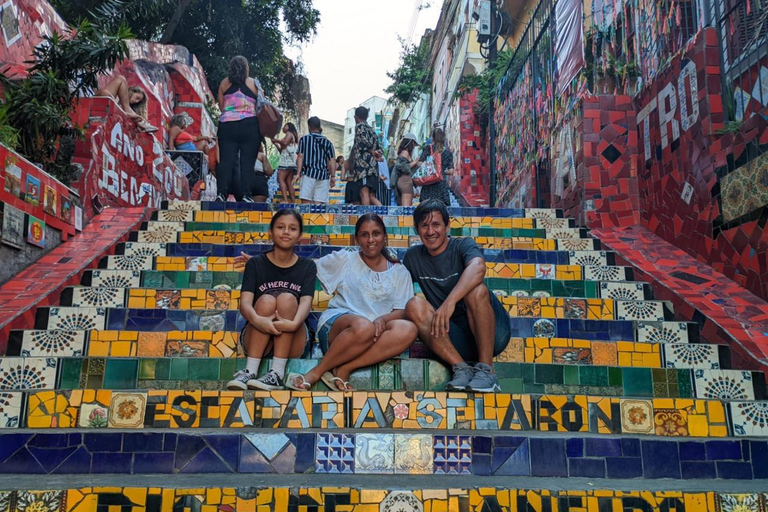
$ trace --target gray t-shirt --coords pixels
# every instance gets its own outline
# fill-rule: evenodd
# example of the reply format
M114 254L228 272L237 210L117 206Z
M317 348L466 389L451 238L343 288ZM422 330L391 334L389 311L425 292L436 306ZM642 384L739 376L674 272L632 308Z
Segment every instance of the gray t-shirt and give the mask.
M483 259L483 255L473 238L455 238L451 237L445 251L438 256L431 256L426 248L422 245L411 247L406 253L403 263L410 273L414 283L418 283L427 300L435 309L439 308L457 284L463 272L472 260L479 257ZM461 301L457 304L454 316L466 316L466 309L465 304Z

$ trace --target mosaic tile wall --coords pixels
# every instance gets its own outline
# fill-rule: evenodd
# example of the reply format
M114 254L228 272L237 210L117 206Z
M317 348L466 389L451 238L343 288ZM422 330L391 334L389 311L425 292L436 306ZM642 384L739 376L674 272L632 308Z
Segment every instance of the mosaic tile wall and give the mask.
M0 504L6 512L24 512L35 510L50 512L89 512L95 510L143 510L147 512L160 512L168 510L198 510L202 512L305 512L343 510L349 512L445 512L461 511L514 512L560 510L565 507L594 512L609 510L640 510L651 512L674 510L685 512L764 512L767 496L761 493L731 494L709 492L618 491L601 489L582 491L483 488L479 489L454 489L382 490L333 486L310 488L259 488L255 487L174 489L168 488L93 487L53 491L15 491L0 493Z
M451 187L454 192L465 200L468 205L473 206L489 205L490 190L488 160L488 144L487 137L482 135L482 128L478 122L475 112L477 105L477 90L465 93L458 101L459 117L459 147L455 155L456 177L451 179Z

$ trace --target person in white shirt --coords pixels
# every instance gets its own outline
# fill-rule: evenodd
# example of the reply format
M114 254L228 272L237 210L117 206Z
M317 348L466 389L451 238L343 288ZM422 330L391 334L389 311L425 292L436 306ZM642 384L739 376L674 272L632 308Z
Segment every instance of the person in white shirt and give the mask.
M386 246L387 238L386 226L379 215L368 213L360 217L355 226L355 235L360 251L337 251L316 261L319 280L325 291L333 296L318 322L317 337L325 356L316 367L304 375L290 374L286 380L286 386L296 390L307 390L320 379L333 390L351 390L348 380L351 372L356 369L369 366L401 354L416 341L417 331L416 325L405 319L405 306L414 295L411 276L404 266L391 256Z

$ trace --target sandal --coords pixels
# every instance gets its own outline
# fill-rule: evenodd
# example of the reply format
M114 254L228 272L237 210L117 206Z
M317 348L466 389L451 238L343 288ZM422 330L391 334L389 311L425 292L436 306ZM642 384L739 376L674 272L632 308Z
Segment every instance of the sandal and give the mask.
M349 382L345 381L342 379L333 375L332 372L329 371L324 373L321 377L322 382L332 391L351 391L353 390L350 386ZM337 385L338 382L342 382L343 390L339 388Z
M303 375L296 373L290 373L285 380L284 384L287 388L298 391L307 391L311 388L312 384L306 381ZM294 385L293 383L294 379L301 379L299 385Z

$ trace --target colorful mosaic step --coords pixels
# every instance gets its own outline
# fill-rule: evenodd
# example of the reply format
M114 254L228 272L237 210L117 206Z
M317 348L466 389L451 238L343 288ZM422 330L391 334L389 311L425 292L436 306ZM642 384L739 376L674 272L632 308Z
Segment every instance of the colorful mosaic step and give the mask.
M187 244L152 242L128 242L118 244L115 248L115 255L130 257L235 257L243 254L255 255L268 251L271 246L266 244ZM481 249L486 261L504 263L502 262L518 263L563 265L588 263L592 261L601 261L608 265L614 266L615 260L613 253L601 251L545 251L518 249ZM333 246L314 244L301 246L295 250L298 255L311 258L318 258L339 250L350 250L351 246ZM403 248L389 248L402 261L407 249Z
M411 216L416 207L389 206L331 205L300 204L296 205L291 205L268 203L247 203L190 201L172 200L162 202L159 210L206 211L269 212L287 208L293 208L303 213L336 213L360 215L367 213L375 213L381 215L394 215ZM539 219L558 218L563 218L563 212L559 209L535 209L468 207L448 207L450 217L472 216L487 218L495 217L500 218L535 218Z
M711 491L686 492L676 491L619 491L599 488L587 490L541 490L486 487L480 488L459 488L433 487L410 490L397 490L331 486L322 487L318 483L316 487L272 487L184 488L180 489L153 487L89 487L50 491L23 490L0 493L0 499L9 505L7 512L26 512L31 509L55 512L93 512L118 507L122 510L142 510L148 512L192 510L234 512L296 512L330 510L343 510L347 512L434 512L475 511L488 512L560 510L564 506L586 512L604 512L610 510L642 510L646 512L664 512L672 509L690 512L763 512L768 502L768 495L760 492L736 494L719 493ZM259 450L265 469L271 467L280 474L283 452L274 453L272 458L266 458ZM501 459L494 459L495 447L488 458L497 464L514 450L499 446ZM291 444L286 443L284 450L290 451Z
M502 391L513 393L549 393L560 394L589 389L589 394L631 397L655 396L662 397L737 399L763 399L766 395L763 373L701 367L683 368L610 367L606 366L507 362L495 362L494 366ZM69 357L4 357L0 364L0 390L59 389L124 389L143 388L174 389L178 388L221 389L235 371L244 368L245 358L189 358L176 355L168 357L121 357L99 358ZM356 389L393 390L442 390L450 377L448 370L439 362L429 359L393 359L374 367L358 370L350 381ZM305 373L317 365L316 359L294 359L289 362L289 372ZM261 373L266 373L268 365L264 363Z
M244 357L239 346L240 333L200 331L186 332L181 331L152 333L131 331L69 331L48 330L44 331L12 331L5 356L44 357L146 357L227 358ZM717 369L730 367L729 347L721 345L678 343L641 343L625 341L603 342L581 339L535 338L512 338L505 350L494 359L498 362L515 362L634 367L660 367ZM433 358L431 352L418 341L400 357L407 358Z
M513 223L513 227L505 229L489 227L454 227L450 229L450 235L455 236L490 237L513 237L536 238L569 239L587 238L587 231L583 228L562 228L558 229L544 228L522 227ZM206 231L251 232L264 233L268 231L268 222L263 224L242 222L231 223L227 222L188 222L166 221L149 221L142 224L138 231L170 231L178 233L185 232ZM304 227L303 232L305 236L314 235L355 235L355 224L336 224L328 225L309 225ZM387 226L387 232L390 237L397 236L419 236L413 226L399 226L400 217L389 217L391 226ZM511 219L518 221L517 224L536 224L536 219ZM399 221L396 225L394 220Z
M153 332L163 332L180 330L197 331L229 331L240 332L246 323L237 311L155 309L51 307L38 309L34 328L38 330L52 329L71 330L119 330ZM534 337L590 339L600 341L651 341L659 336L669 339L675 339L685 335L689 329L689 324L674 322L664 322L657 320L598 320L565 318L557 319L522 317L510 317L511 337L524 338ZM316 328L318 313L311 313L308 322L311 329Z
M542 437L421 434L348 434L326 433L275 434L180 434L94 433L74 435L40 433L29 436L2 435L0 440L13 454L0 461L0 473L29 474L145 474L261 473L292 474L377 474L505 476L612 478L692 480L721 479L763 480L768 478L768 469L750 454L768 451L768 440L737 441L649 440L630 437L623 439L586 439L559 437Z
M125 391L93 390L2 392L4 407L0 422L4 429L143 429L254 429L286 431L306 429L371 431L389 429L408 434L429 431L483 431L484 436L514 431L521 435L537 434L550 437L565 433L589 433L602 436L629 435L665 437L768 437L768 424L765 419L768 401L729 401L677 398L627 398L575 395L479 394L427 392L323 392L182 390L134 390Z
M651 299L650 287L645 283L622 281L607 282L600 280L549 279L490 277L484 281L498 296L539 297L612 298L618 300L642 300ZM143 271L95 270L85 272L81 281L82 286L113 288L123 288L200 289L236 290L240 288L243 274L239 271L222 272L198 271ZM493 275L506 274L512 271L508 266L494 267ZM618 267L611 267L618 271L605 277L619 277ZM530 269L518 267L514 270L528 271ZM317 285L315 290L320 291L321 287ZM589 266L585 270L589 274Z
M64 290L61 301L61 307L85 307L151 309L196 310L223 311L240 309L240 290L153 289L72 287ZM511 317L592 319L593 320L634 320L657 321L673 320L674 314L670 304L663 301L615 301L611 299L579 299L503 296L499 298ZM326 309L331 296L322 291L316 291L313 301L313 309L318 310Z

